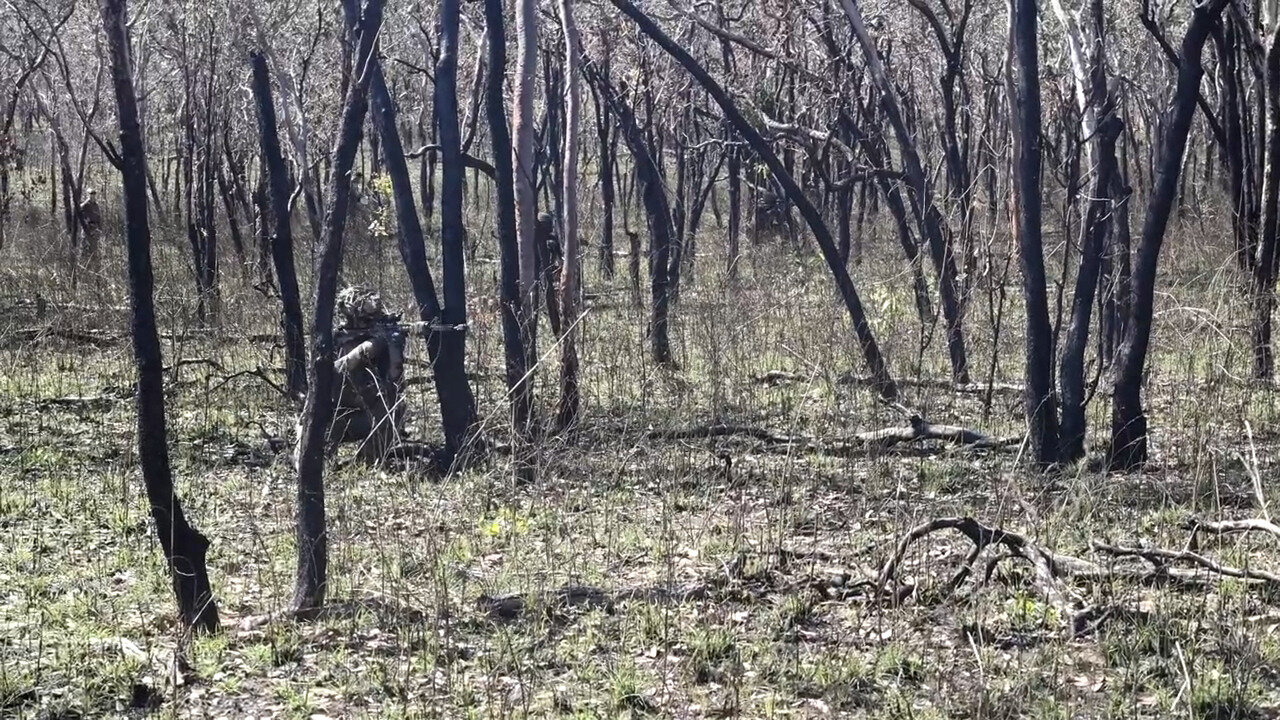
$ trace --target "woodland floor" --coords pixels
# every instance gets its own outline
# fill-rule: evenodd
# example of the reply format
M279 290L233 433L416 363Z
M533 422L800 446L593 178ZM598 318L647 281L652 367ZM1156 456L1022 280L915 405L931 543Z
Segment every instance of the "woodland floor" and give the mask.
M168 377L171 453L188 513L212 542L211 572L226 632L192 642L184 664L175 666L174 608L136 470L127 317L119 280L84 281L73 294L57 250L29 239L7 248L0 285L0 424L0 717L476 717L1263 718L1280 713L1280 588L1198 572L1197 582L1064 581L1077 603L1111 611L1082 632L1038 591L1027 563L1003 562L985 584L980 570L953 594L943 589L972 547L962 534L942 531L911 546L896 577L917 587L896 604L867 588L907 529L935 517L963 516L1020 533L1059 553L1119 567L1090 549L1090 540L1183 550L1187 521L1264 516L1251 474L1258 471L1267 507L1280 507L1274 472L1280 447L1276 388L1247 383L1247 307L1224 249L1192 246L1204 229L1186 221L1167 245L1149 382L1154 462L1148 473L1113 477L1079 466L1045 476L1028 471L1014 452L984 453L926 445L870 456L841 457L742 437L658 440L649 432L725 422L833 441L904 420L845 377L865 371L822 264L781 247L751 247L736 288L710 269L722 253L712 227L676 312L672 335L679 371L661 372L645 359L643 312L631 307L623 257L615 281L587 275L592 308L584 320L585 421L576 437L545 441L536 484L514 487L507 455L446 479L412 467L381 471L351 464L329 472L331 613L310 623L284 618L293 578L293 473L264 437L293 435L293 408L258 377L234 373L281 365L273 340L276 306L227 269L221 322L207 329L195 324L181 243L157 246L158 293ZM872 253L854 274L899 378L946 379L939 328L924 348L900 261ZM1009 297L994 365L990 307L1004 268L977 283L967 314L975 380L1015 383L1021 375L1021 316L1016 261L1004 284ZM472 262L473 342L469 365L492 437L504 439L500 336L491 301L497 267L483 254ZM905 402L931 419L1007 437L1021 431L1021 395L997 389L987 409L982 394L907 386ZM378 285L399 308L406 288L392 241L362 238L353 247L347 279ZM1201 538L1198 552L1237 567L1280 570L1276 537ZM411 435L438 440L434 392L423 382L412 386ZM556 361L545 332L539 403L554 404ZM1104 391L1089 412L1094 454L1106 432ZM427 378L416 346L410 377ZM761 382L771 370L791 373L783 382ZM106 266L123 266L113 247Z

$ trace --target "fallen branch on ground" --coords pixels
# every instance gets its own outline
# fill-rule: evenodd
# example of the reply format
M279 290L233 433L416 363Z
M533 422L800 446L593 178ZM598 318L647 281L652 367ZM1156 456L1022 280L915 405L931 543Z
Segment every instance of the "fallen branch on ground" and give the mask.
M1217 535L1254 532L1264 532L1280 538L1280 527L1268 520L1255 518L1221 521L1205 521L1193 518L1187 521L1186 526L1192 533L1194 537L1197 533L1202 532Z
M9 336L13 342L20 343L40 342L48 338L55 338L65 340L71 343L88 345L99 348L112 346L121 340L120 336L99 331L87 330L78 330L50 325L48 326L21 328L10 331Z
M1025 560L1033 566L1036 577L1035 586L1042 596L1067 616L1076 616L1082 603L1070 593L1063 583L1064 578L1083 575L1098 576L1105 573L1102 569L1090 562L1052 552L1020 534L986 526L969 517L949 517L935 519L917 526L901 538L894 553L881 569L875 582L876 595L883 597L911 545L915 542L935 532L950 529L959 531L967 537L974 545L961 567L946 585L947 593L954 592L972 574L972 565L986 548L995 545L1001 546L1009 552L988 565L984 579L990 576L998 562L1013 557Z
M1264 571L1258 571L1227 566L1190 550L1176 551L1158 548L1144 548L1112 545L1093 541L1090 546L1094 551L1116 557L1135 557L1147 561L1159 573L1166 573L1170 564L1181 562L1197 566L1216 574L1241 579L1257 581L1280 585L1280 576Z
M767 444L784 446L788 448L845 457L885 451L897 445L923 441L934 441L981 450L1001 450L1017 446L1021 441L1020 437L996 438L979 431L957 426L930 423L918 415L911 415L908 426L886 428L859 433L850 439L826 440L799 435L783 435L755 426L718 423L664 430L650 430L645 436L650 439L679 440L742 437L754 439Z

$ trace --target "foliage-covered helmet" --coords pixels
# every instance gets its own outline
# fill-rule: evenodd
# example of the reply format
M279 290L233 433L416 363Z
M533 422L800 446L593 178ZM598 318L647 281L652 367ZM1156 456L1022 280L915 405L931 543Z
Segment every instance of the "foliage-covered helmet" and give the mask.
M387 321L398 322L398 316L391 315L385 311L380 295L376 290L362 286L348 286L339 292L336 299L336 308L342 319L342 324L347 328L364 327L381 322Z

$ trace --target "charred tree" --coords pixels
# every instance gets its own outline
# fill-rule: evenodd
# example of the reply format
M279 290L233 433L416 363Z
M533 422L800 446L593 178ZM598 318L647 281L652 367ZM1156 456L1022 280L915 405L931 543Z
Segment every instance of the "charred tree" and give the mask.
M1258 244L1256 261L1252 265L1254 314L1253 323L1253 374L1256 379L1267 380L1274 376L1274 355L1272 345L1272 316L1274 311L1277 270L1277 235L1280 231L1280 17L1271 17L1265 52L1265 81L1264 94L1266 105L1264 172L1262 180L1262 226Z
M758 130L745 118L725 91L692 56L668 36L644 13L628 0L609 0L612 4L633 20L645 34L658 44L693 76L718 105L728 121L751 148L767 165L814 234L825 260L833 275L852 322L854 330L873 378L872 383L883 398L897 398L898 391L872 331L860 299L844 265L841 261L835 242L819 211L811 203Z
M1026 346L1026 411L1031 443L1037 465L1047 467L1057 461L1058 441L1058 419L1053 383L1053 354L1052 333L1049 319L1042 237L1041 164L1041 102L1040 98L1036 0L1011 0L1009 22L1013 61L1010 65L1010 101L1014 116L1015 231L1018 241L1027 317Z
M125 235L132 316L132 339L137 375L136 399L139 458L152 516L172 582L183 624L196 632L216 632L220 624L206 565L209 541L188 522L174 488L168 450L161 348L156 323L146 180L146 159L140 125L129 45L126 0L103 0L100 8L111 64L113 83L118 110L120 171L122 175L125 218Z
M446 440L446 451L450 461L463 449L476 419L475 400L465 371L466 333L468 325L465 268L466 256L463 220L463 190L465 169L462 159L462 141L458 118L457 86L458 38L460 11L459 0L442 0L440 50L436 65L434 103L441 148L440 224L444 304L440 311L440 327L431 334L428 343L436 345L433 363ZM381 97L390 113L390 95L386 91L379 66L375 73L375 104ZM400 146L392 116L383 123L384 144ZM406 169L402 176L405 202L413 203ZM408 238L407 242L422 246L421 229L415 238ZM425 252L423 262L416 270L426 273ZM403 155L388 151L389 167L391 155ZM410 205L408 215L416 217Z
M619 131L632 155L635 174L640 187L651 239L649 263L652 305L649 331L653 361L661 365L673 364L669 338L670 292L669 280L670 254L675 231L667 194L657 162L632 109L596 66L588 66L587 71L618 120ZM632 234L632 273L634 281L639 279L639 259L640 250L636 235Z
M344 235L351 194L351 176L367 110L367 94L370 78L369 66L382 18L384 0L366 0L362 14L356 7L357 0L344 0L348 15L358 19L350 24L358 26L357 66L360 71L348 88L336 137L320 246L316 261L312 327L313 346L308 378L309 389L300 419L297 456L298 489L297 506L297 569L292 609L304 614L321 606L325 599L327 563L327 538L323 475L327 432L334 416L336 371L334 365L335 358L334 317L338 277L342 260Z
M521 336L526 368L533 368L537 360L536 336L540 286L537 259L537 160L535 150L535 95L537 76L537 12L535 0L516 0L516 19L517 57L515 71L512 126L517 240L519 251L519 267ZM529 372L520 389L528 398L520 401L529 408L530 412L519 432L527 437L533 432L532 408L534 387L533 374Z
M522 322L520 282L520 260L516 224L515 180L512 155L511 130L506 117L504 81L507 66L504 6L502 0L485 0L484 9L488 38L488 72L485 86L486 110L495 174L495 228L500 256L500 298L506 366L506 380L511 403L512 426L518 438L531 426L532 406L531 384L528 377L531 367L525 352ZM525 479L531 479L531 472L518 466L523 458L517 457L517 472Z
M561 278L559 290L562 325L560 377L560 395L557 413L557 426L562 429L572 428L578 421L580 400L577 344L580 288L580 258L578 200L579 131L581 110L581 96L579 75L580 53L580 39L573 11L573 0L558 0L565 45L565 59L564 80L566 84L564 115L564 142L561 189L563 197Z
M1141 399L1141 392L1154 312L1154 292L1159 255L1175 199L1191 124L1200 97L1199 88L1203 73L1202 52L1212 28L1229 0L1212 0L1194 7L1179 51L1177 79L1171 103L1164 116L1159 141L1158 165L1139 240L1129 289L1132 305L1125 326L1124 339L1115 362L1110 446L1107 465L1114 470L1131 471L1141 468L1147 460L1147 420Z
M260 52L250 54L253 91L258 114L260 140L274 229L270 242L271 256L281 300L281 322L285 353L286 389L292 397L302 398L307 388L306 352L300 296L295 265L289 200L291 183L281 148L266 59Z

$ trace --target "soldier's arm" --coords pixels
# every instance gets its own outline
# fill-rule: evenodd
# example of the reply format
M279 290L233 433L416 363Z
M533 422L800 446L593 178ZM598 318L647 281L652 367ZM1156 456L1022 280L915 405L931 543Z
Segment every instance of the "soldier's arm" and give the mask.
M337 359L334 364L335 370L341 374L350 374L364 368L376 359L386 349L386 340L380 337L375 337L361 343L350 351Z

